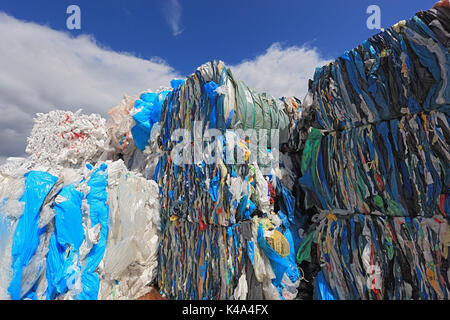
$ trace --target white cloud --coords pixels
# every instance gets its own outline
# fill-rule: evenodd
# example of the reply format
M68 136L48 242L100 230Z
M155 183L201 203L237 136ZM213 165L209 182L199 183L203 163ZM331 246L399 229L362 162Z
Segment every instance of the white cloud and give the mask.
M173 36L176 36L182 33L184 30L181 25L182 7L178 0L166 0L163 7L163 12L167 22L170 27L172 31Z
M32 126L32 119L37 112L47 112L54 109L76 110L82 108L87 113L99 113L106 116L109 109L118 103L124 94L138 94L147 88L156 89L160 86L168 86L171 79L180 77L173 69L160 59L149 61L137 58L127 53L119 53L100 47L92 37L84 36L72 38L66 33L53 30L48 27L21 21L0 12L0 38L2 42L0 48L0 156L23 156L27 138Z
M280 43L274 43L268 48L264 54L258 56L252 60L246 60L237 65L230 67L234 75L240 80L259 91L268 92L276 97L289 96L294 96L303 99L308 89L308 80L313 78L315 68L322 66L330 61L322 57L316 48L309 48L305 46L299 47L294 46L283 48Z
M26 139L29 135L33 124L32 120L36 113L59 109L75 111L81 108L87 113L98 113L107 118L107 111L118 103L124 94L136 95L148 88L153 89L168 85L171 79L182 77L161 58L155 58L149 61L135 57L128 53L118 53L99 46L92 37L84 36L73 38L67 34L34 23L24 22L0 12L0 38L3 44L0 49L0 157L17 156L25 156ZM308 79L312 77L315 68L326 63L315 48L299 47L283 47L278 43L274 43L264 54L231 67L236 77L259 91L265 91L277 97L294 95L302 99L307 90ZM179 5L177 1L170 2Z

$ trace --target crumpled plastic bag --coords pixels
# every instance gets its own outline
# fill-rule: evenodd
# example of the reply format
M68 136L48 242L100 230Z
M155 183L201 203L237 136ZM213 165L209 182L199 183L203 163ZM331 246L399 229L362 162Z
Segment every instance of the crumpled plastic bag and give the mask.
M135 102L138 98L126 95L125 95L119 104L115 107L109 110L108 115L109 113L110 117L107 122L106 125L108 137L110 138L110 146L117 152L127 153L126 150L131 149L134 144L132 136L130 131L133 125L134 125L134 121L130 113L134 106Z

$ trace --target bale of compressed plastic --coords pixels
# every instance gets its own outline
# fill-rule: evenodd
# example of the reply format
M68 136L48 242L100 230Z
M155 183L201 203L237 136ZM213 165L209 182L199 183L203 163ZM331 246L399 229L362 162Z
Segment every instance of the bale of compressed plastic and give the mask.
M56 166L47 166L24 159L14 163L10 161L0 168L0 254L2 258L0 265L0 294L3 299L78 299L82 300L99 299L134 299L151 291L148 285L156 276L157 255L159 242L159 216L158 193L156 183L145 179L139 174L129 172L122 161L100 163L95 166L87 165L79 169Z
M97 114L85 115L81 113L81 109L74 113L70 111L54 110L44 114L39 112L34 120L34 125L27 143L26 151L34 161L41 163L73 167L78 166L86 162L96 162L107 147L107 143L106 120Z

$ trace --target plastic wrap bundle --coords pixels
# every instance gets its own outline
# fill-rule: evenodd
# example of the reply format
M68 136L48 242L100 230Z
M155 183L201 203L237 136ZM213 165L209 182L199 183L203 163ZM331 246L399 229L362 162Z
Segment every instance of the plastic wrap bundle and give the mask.
M126 95L115 108L110 109L108 113L110 116L106 124L108 137L111 138L109 142L114 154L122 154L127 155L133 151L135 145L131 133L131 129L134 123L131 113L135 104L136 98Z
M427 12L420 12L412 19L402 22L376 35L321 69L317 69L302 107L302 115L295 130L300 138L295 149L301 151L299 184L305 193L304 207L315 224L310 225L308 237L302 239L298 260L304 270L308 270L307 278L315 277L315 297L321 299L448 299L448 218L450 206L449 153L449 110L450 100L448 36L449 17L448 8L438 7ZM319 242L316 257L321 268L320 272L304 258L310 249L314 239ZM375 287L366 286L366 278L372 280L380 276L383 281ZM373 267L379 273L375 277ZM370 238L375 232L377 238Z
M450 156L448 148L450 141L450 129L446 115L439 112L430 112L411 115L388 121L384 121L347 130L323 134L319 129L312 128L305 145L301 166L303 175L298 181L308 193L307 204L326 210L343 210L348 212L369 213L397 216L431 216L441 214L448 219L450 210Z
M249 101L240 103L231 98L237 94L233 83L238 83L245 92L244 85L232 78L231 71L226 69L222 62L213 61L198 68L197 72L169 93L163 107L160 126L161 130L159 139L163 153L158 164L156 173L162 190L163 208L162 215L168 217L172 215L191 219L196 222L207 223L226 225L232 224L244 218L249 218L256 206L252 201L246 200L240 207L241 211L236 213L237 206L244 195L251 195L248 175L254 175L253 183L258 190L252 194L260 198L255 200L263 213L268 213L268 191L269 185L259 168L264 167L269 168L268 176L273 176L272 164L274 159L279 160L278 149L271 150L261 144L255 150L245 137L246 132L231 131L245 122L238 114L244 114L244 111L234 111L247 107L255 125L251 128L266 129L268 134L272 129L288 132L290 120L286 114L293 114L293 102L289 104L290 108L280 100L272 103L249 105ZM206 129L220 129L217 136L212 139L204 134ZM273 112L272 124L261 120L266 112ZM180 137L175 134L181 129L186 131L185 136L181 136L181 140L186 138L185 144L177 144ZM187 149L191 149L186 159L176 160ZM195 200L206 205L205 210L199 210ZM253 92L254 101L261 101L262 97ZM186 164L178 163L186 160Z
M298 285L301 279L295 261L295 252L293 239L289 229L281 226L278 216L274 215L269 218L262 219L256 218L239 223L229 227L209 225L200 228L200 224L181 219L167 221L161 245L158 279L159 286L170 298L183 299L233 299L237 300L286 299L292 300L296 297ZM274 222L280 224L276 229Z
M108 137L106 131L106 121L101 116L96 114L86 115L81 114L81 109L74 113L69 111L55 110L46 114L38 113L34 121L35 123L28 141L26 151L34 161L41 163L61 165L62 166L75 167L87 162L96 162L105 150L107 146Z
M273 181L266 181L257 166L247 164L236 170L241 173L234 177L226 172L226 165L222 166L222 177L214 184L210 182L210 187L206 188L202 177L197 178L190 189L175 186L164 178L161 182L162 219L165 223L165 230L162 236L158 280L160 288L171 298L186 299L245 299L247 294L239 295L235 293L241 282L245 282L249 299L292 299L296 297L300 273L295 263L295 246L294 239L297 234L294 214L295 200L288 189L275 176ZM268 238L272 240L272 233L276 234L276 243L283 243L284 247L276 247L273 242L268 243L263 235L243 237L243 225L256 230L262 224L259 217L269 217L272 222L266 233ZM256 280L248 278L256 267L266 271L267 275L258 276ZM254 251L261 252L262 258L257 261L252 257ZM280 207L277 215L274 210L274 202ZM225 186L225 179L231 181L229 188ZM183 190L189 191L190 196L182 194ZM244 251L250 256L250 261L245 257ZM186 177L179 172L180 177Z
M100 271L100 287L99 299L136 299L146 294L150 290L148 286L156 277L158 259L157 257L160 234L160 221L158 193L158 187L155 181L145 179L139 175L128 171L122 160L108 164L108 185L109 229L105 254Z
M168 96L164 103L161 116L162 129L161 134L163 145L167 147L173 132L179 128L192 129L194 121L203 121L202 128L216 128L223 131L227 129L266 129L270 138L271 129L278 129L280 144L287 143L290 120L287 112L292 112L292 107L287 108L286 104L281 99L277 99L266 93L259 94L242 82L234 78L230 69L226 68L222 61L213 61L200 66L195 73L188 78L184 84L180 82Z
M315 280L316 298L321 300L348 299L353 300L357 299L420 300L448 300L450 292L448 251L450 244L450 229L446 220L437 218L423 218L385 217L370 215L337 216L330 213L308 237L312 239L302 246L297 257L299 263L309 261L320 265L321 270Z
M161 245L158 281L161 288L169 297L180 299L239 299L249 297L272 299L292 299L296 296L300 273L295 263L295 240L297 231L290 227L294 225L294 211L295 201L289 189L282 185L280 178L287 183L294 184L289 165L276 169L272 168L272 159L280 159L278 145L264 146L265 157L271 160L261 165L268 169L264 174L259 162L262 158L261 148L256 149L257 156L251 157L255 152L246 133L231 129L266 129L266 140L276 130L280 131L280 143L286 143L291 119L287 116L296 113L300 105L297 99L291 98L285 103L266 94L260 95L233 78L230 70L226 69L222 62L213 61L202 66L184 82L172 88L163 104L160 127L159 146L161 154L155 173L160 189L161 215L165 228ZM247 238L242 238L243 225L254 226L256 231L249 250ZM256 233L264 217L270 217L275 226ZM245 260L249 251L261 253L260 265L255 265L255 259ZM262 268L257 279L249 278L256 268ZM210 129L216 129L214 139L204 133ZM176 134L184 130L180 136Z
M173 88L167 88L161 87L155 93L148 90L140 94L139 98L131 97L126 95L118 105L109 111L110 118L107 123L108 133L110 140L108 153L104 155L104 159L123 159L128 169L142 173L148 179L154 179L154 172L159 156L159 149L157 146L157 138L159 135L159 124L162 105L166 97ZM171 80L172 86L177 86L185 80Z
M29 160L21 159L9 162L0 168L0 276L0 294L2 299L97 299L101 288L100 298L134 298L146 292L145 286L155 277L156 259L158 240L159 208L156 202L157 192L156 184L127 171L122 161L94 166L87 165L79 170L54 166L35 165ZM139 243L138 239L144 239L146 243Z
M438 7L427 13L420 13L412 19L398 23L393 27L371 38L355 49L346 53L336 61L321 69L317 69L302 111L301 130L308 128L308 135L303 147L300 182L309 195L307 203L325 210L339 209L362 213L380 212L387 215L406 216L441 214L447 216L450 204L449 195L450 190L448 140L450 136L449 125L450 86L448 79L450 56L442 42L442 32L439 37L417 16L428 17L428 24L437 30L448 24L448 15L436 15L437 10L449 10L443 7Z
M172 90L162 90L155 92L146 92L141 94L140 98L135 101L133 115L135 123L131 130L135 144L142 151L144 151L148 144L153 126L160 121L162 105L167 95Z
M419 17L426 14L420 14L409 20L403 21L363 42L360 46L343 54L340 58L315 72L314 80L310 82L310 90L303 106L303 117L306 125L329 131L339 130L401 117L408 114L438 110L447 114L450 110L450 87L449 78L450 54L446 47L450 30L443 28L448 25L449 8L438 8L448 13L439 15L429 24L442 27L442 32L447 35L445 44L442 35L438 37Z

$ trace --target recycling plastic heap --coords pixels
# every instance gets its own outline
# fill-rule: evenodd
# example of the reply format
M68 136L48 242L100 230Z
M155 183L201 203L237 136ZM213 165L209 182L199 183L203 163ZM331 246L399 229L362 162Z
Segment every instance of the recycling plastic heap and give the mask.
M317 69L302 105L295 97L277 99L266 93L259 94L234 77L221 61L206 62L185 80L172 80L171 87L143 93L138 97L125 96L118 106L110 109L108 122L99 116L56 110L46 114L38 114L26 150L30 158L10 158L0 169L0 299L135 299L150 291L150 286L155 284L171 299L448 299L450 271L448 267L450 188L448 141L450 137L449 120L450 90L449 78L450 12L449 1L442 1L433 8L378 34L324 67Z
M448 0L430 11L417 13L411 20L401 22L369 39L328 65L316 71L307 96L303 102L302 117L297 128L297 148L302 154L297 160L301 177L297 180L305 194L303 212L310 212L312 222L298 252L297 261L305 271L307 280L314 276L315 289L305 286L305 291L313 291L317 299L449 299L449 282L450 272L448 264L450 193L449 149L450 63L450 5Z

